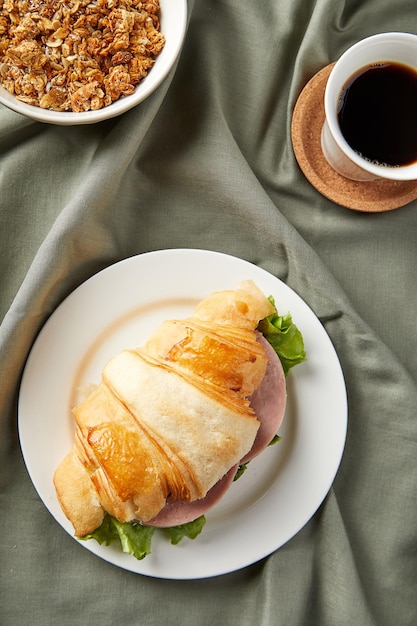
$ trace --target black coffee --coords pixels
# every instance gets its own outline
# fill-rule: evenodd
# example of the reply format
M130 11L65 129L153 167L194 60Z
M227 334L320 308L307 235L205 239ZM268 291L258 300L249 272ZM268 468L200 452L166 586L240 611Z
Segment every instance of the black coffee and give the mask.
M392 62L384 62L362 68L350 78L344 86L340 95L338 118L341 131L348 144L359 154L371 162L388 166L400 166L409 165L417 161L417 72L408 66Z

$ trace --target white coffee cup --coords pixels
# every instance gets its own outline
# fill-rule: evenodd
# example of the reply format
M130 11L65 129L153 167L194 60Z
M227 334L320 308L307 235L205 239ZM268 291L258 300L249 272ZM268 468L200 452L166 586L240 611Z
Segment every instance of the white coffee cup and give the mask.
M345 177L357 181L366 181L378 179L387 179L400 181L417 180L417 163L401 166L392 167L378 164L368 160L353 150L344 137L341 131L338 120L338 107L341 93L346 83L356 72L372 64L387 62L398 63L417 70L417 35L400 32L389 32L375 35L364 39L353 45L341 56L332 69L326 86L324 102L326 116L321 135L321 144L324 156L334 170Z

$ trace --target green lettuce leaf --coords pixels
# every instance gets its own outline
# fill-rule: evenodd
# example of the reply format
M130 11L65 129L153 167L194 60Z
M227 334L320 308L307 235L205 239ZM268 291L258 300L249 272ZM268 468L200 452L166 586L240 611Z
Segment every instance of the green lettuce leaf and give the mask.
M271 440L268 446L270 446L274 445L280 441L281 441L281 435L280 437L277 433Z
M206 522L204 514L193 521L180 525L172 527L167 528L170 538L171 544L176 545L185 537L186 537L192 540L196 538L201 532Z
M273 313L259 322L257 330L261 332L274 349L281 361L285 375L287 375L289 370L294 366L306 360L306 354L302 334L292 320L290 312L280 317L276 308L274 298L270 295L269 300L276 310Z
M100 544L109 545L116 541L120 542L123 552L130 554L139 560L141 560L151 553L151 544L154 533L157 529L154 527L128 522L124 523L120 522L111 515L106 514L100 527L90 534L80 538L82 540L87 540L94 539ZM167 531L173 545L177 544L185 537L191 539L195 539L201 532L206 522L204 515L191 522L165 529Z
M101 525L92 533L81 538L83 540L95 539L100 544L110 545L112 543L119 540L123 551L141 560L151 553L151 543L155 528L152 527L128 522L124 523L120 522L111 515L106 514Z
M244 473L246 471L248 464L248 462L240 465L239 466L234 477L233 482L237 481Z

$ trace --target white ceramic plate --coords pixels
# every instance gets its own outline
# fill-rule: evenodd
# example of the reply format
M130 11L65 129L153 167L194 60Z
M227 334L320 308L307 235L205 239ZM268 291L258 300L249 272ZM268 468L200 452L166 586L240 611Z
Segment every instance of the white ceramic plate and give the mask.
M194 579L214 576L240 569L267 556L291 539L312 517L330 489L341 460L347 430L347 405L344 381L339 361L329 338L319 320L301 298L282 282L264 270L238 258L203 250L180 249L153 252L126 259L103 270L78 287L56 310L40 332L26 364L19 399L19 432L23 456L32 481L45 505L61 526L73 537L73 529L61 511L55 495L52 479L56 467L72 446L73 428L70 407L77 398L77 389L85 384L98 382L103 364L121 349L140 345L164 319L189 316L196 302L214 291L233 288L242 280L252 278L266 295L273 295L280 313L290 312L303 334L308 360L290 371L288 378L288 399L286 416L280 431L282 440L251 462L246 472L207 515L207 523L201 535L193 541L186 539L173 547L162 531L154 534L151 555L140 561L123 553L118 546L101 546L93 540L78 543L81 547L124 569L150 576L171 579Z

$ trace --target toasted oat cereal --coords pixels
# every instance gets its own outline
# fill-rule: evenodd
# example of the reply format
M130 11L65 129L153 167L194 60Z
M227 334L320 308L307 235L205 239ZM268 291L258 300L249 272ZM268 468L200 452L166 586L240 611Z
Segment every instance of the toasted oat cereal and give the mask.
M0 84L19 100L46 109L77 112L101 109L122 97L133 93L135 88L148 73L165 44L164 35L160 32L159 13L160 9L159 0L0 0Z

